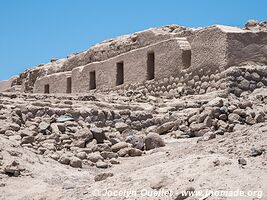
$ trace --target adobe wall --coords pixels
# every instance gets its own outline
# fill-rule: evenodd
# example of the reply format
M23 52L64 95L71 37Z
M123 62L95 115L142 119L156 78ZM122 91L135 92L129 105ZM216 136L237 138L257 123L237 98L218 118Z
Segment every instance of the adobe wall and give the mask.
M75 53L60 60L52 59L50 63L45 64L41 64L37 66L27 70L21 73L18 81L14 82L14 84L22 84L22 92L33 92L34 83L37 79L42 77L48 75L56 73L70 71L77 67L86 65L90 63L103 61L108 59L130 51L150 45L165 40L178 37L186 37L190 43L193 39L195 34L199 29L195 28L188 28L180 26L175 25L163 26L165 27L152 28L147 30L134 33L133 34L120 36L112 39L106 40L91 47L85 51L77 53Z
M49 85L49 93L66 93L67 91L67 78L70 77L71 77L71 72L60 72L62 73L58 73L46 76L36 80L33 91L35 93L45 93L45 85Z
M248 63L267 64L267 32L255 32L243 30L235 27L221 26L218 25L204 29L198 32L193 41L191 45L192 51L192 68L197 70L202 69L209 73L215 70L223 71L224 70L231 66L237 65L238 66Z
M73 93L84 93L89 92L89 84L90 80L89 73L94 70L96 74L96 88L99 89L111 88L116 86L116 65L119 61L124 63L124 84L128 84L137 82L141 82L147 80L147 54L150 52L154 52L155 58L155 79L161 79L170 76L177 76L181 70L188 67L189 63L183 63L183 59L190 63L191 56L182 52L187 52L190 50L190 46L185 38L176 38L174 39L166 40L152 45L134 50L120 55L102 62L98 62L89 64L85 66L79 67L74 69L72 73L72 81L73 85L72 90ZM188 58L186 60L183 56Z

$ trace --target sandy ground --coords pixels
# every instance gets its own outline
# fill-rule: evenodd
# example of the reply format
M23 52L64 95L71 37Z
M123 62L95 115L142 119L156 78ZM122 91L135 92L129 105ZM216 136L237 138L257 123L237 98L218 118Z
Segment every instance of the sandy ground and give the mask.
M121 164L112 167L112 168L100 170L94 167L89 167L82 169L77 169L60 164L53 160L33 153L20 147L8 140L1 138L1 148L5 147L4 152L16 151L18 156L13 157L23 163L26 169L30 171L29 175L18 177L1 177L1 185L5 184L5 186L0 188L0 198L9 200L14 199L22 200L43 199L111 199L175 199L179 193L189 187L194 187L196 191L200 190L204 192L208 190L211 191L260 191L264 193L255 193L255 197L235 197L237 198L211 196L206 199L257 199L263 195L262 199L266 199L267 189L267 165L266 155L262 155L257 157L250 157L246 155L251 147L257 145L266 145L266 133L260 130L267 130L267 124L258 124L257 126L239 131L213 139L213 140L197 143L198 138L174 140L166 138L167 144L165 147L148 151L146 155L140 157L128 158L120 158ZM114 176L99 182L94 182L94 176L102 171L107 172L112 172ZM247 166L239 166L238 161L239 156L245 158L247 162ZM119 197L118 191L127 192L130 197L125 196ZM164 195L166 191L171 191L173 195ZM234 148L233 153L229 154L231 148ZM190 197L192 199L201 199L201 197L196 198ZM159 190L152 190L156 187ZM157 194L152 192L162 192ZM160 194L164 196L159 197ZM105 191L108 190L109 194Z

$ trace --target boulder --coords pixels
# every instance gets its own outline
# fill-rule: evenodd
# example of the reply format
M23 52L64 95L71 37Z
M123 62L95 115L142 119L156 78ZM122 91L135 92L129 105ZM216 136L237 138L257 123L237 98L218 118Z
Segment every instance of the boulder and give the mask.
M77 130L75 134L77 138L77 139L82 140L86 143L91 140L94 138L92 137L94 137L92 132L87 128L83 128L79 130L78 131Z
M131 148L129 147L125 147L127 148L123 148L118 151L118 156L120 157L124 157L129 156L129 152Z
M159 135L164 134L171 130L175 125L175 123L173 122L167 122L163 124L156 129L156 133L161 134Z
M13 161L10 165L6 165L4 168L4 173L10 176L18 177L24 169L20 167L19 163L17 161Z
M109 172L103 172L105 173L101 173L95 176L94 179L96 182L99 181L101 181L107 179L108 177L112 177L115 175L113 173Z
M239 122L241 118L238 114L232 113L231 112L228 116L228 119L230 123L239 123Z
M265 121L265 114L263 112L259 112L261 113L256 114L255 119L256 123L261 123Z
M215 98L207 103L206 106L211 107L222 107L224 103L224 101L225 99L218 97Z
M135 135L131 135L127 137L125 141L130 144L133 145L131 146L137 149L142 150L144 149L144 138L141 136Z
M113 152L117 152L124 148L127 148L129 145L125 142L121 142L114 144L111 148L111 149Z
M35 140L34 136L26 136L22 138L21 144L26 144L33 143Z
M122 122L119 122L115 124L115 129L116 127L117 131L121 132L127 129L128 127L128 125L127 124Z
M111 164L120 164L120 162L115 158L113 158L109 160Z
M98 161L96 164L96 167L99 168L103 168L104 169L109 167L108 163L102 161Z
M59 162L62 164L69 165L70 163L70 159L68 155L64 154L60 157Z
M148 150L156 148L165 146L165 142L164 141L158 133L150 132L145 138L145 149Z
M82 168L82 163L81 159L78 158L74 156L70 158L70 166L76 168Z
M133 157L140 156L141 156L143 152L141 150L134 148L129 149L129 153L128 151L129 156Z
M50 126L50 124L46 122L42 121L39 125L38 127L39 131L40 132L44 134L46 134L46 130L48 130Z
M99 162L97 161L102 161L103 159L103 158L100 154L99 152L93 152L95 153L91 153L87 155L87 159L94 163Z
M92 132L94 139L96 139L98 143L103 143L106 138L107 140L107 138L102 128L100 128L94 127L89 130Z
M110 152L104 151L100 153L103 158L106 159L118 158L118 154L113 152Z
M82 160L87 159L87 154L86 153L82 151L82 152L77 153L76 156L78 158Z

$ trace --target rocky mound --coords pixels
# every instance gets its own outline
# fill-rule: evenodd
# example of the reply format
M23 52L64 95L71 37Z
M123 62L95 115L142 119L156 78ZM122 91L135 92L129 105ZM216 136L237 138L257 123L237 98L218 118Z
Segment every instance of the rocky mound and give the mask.
M41 95L1 93L0 120L1 163L0 167L1 175L1 194L3 199L8 199L9 195L15 197L12 199L43 198L66 199L66 195L71 195L67 199L79 198L94 199L108 199L104 196L97 197L87 188L97 189L103 192L110 182L116 183L111 186L112 190L125 189L133 189L140 190L144 188L154 191L164 188L171 189L176 192L172 199L177 199L181 191L190 186L196 189L216 189L216 184L204 184L210 179L221 185L236 186L232 180L234 176L240 180L242 189L259 189L253 186L248 187L247 183L243 177L244 173L251 178L251 183L260 185L262 190L267 191L263 181L267 176L261 173L267 168L264 159L266 148L266 139L264 135L266 127L266 89L260 88L249 94L244 92L240 97L220 91L199 95L181 97L180 99L167 99L143 95L142 102L138 102L134 96L128 97L114 94L89 96ZM12 189L19 184L21 193L11 194ZM219 172L223 174L224 170L228 171L226 175L219 178ZM116 196L109 199L121 199ZM32 187L31 191L25 188ZM27 181L26 185L21 183Z

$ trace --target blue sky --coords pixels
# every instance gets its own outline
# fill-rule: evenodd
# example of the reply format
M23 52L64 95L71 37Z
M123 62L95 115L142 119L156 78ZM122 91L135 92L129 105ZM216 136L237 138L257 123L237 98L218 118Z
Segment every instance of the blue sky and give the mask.
M162 26L170 24L175 24L192 27L207 26L214 24L220 24L238 26L243 26L248 19L267 20L267 0L94 0L0 0L0 80L4 80L40 63L47 63L52 58L62 58L72 53L84 50L96 43L106 39L115 37L121 35L143 30L151 27Z

